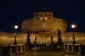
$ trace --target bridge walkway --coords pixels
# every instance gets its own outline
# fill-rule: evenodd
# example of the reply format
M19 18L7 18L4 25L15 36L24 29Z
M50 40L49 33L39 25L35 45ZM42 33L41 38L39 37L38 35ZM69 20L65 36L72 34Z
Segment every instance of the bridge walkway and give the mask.
M30 51L28 52L24 52L13 56L79 56L75 54L66 53L61 51L58 51L51 47L43 47L39 48L41 47L38 47L34 48Z

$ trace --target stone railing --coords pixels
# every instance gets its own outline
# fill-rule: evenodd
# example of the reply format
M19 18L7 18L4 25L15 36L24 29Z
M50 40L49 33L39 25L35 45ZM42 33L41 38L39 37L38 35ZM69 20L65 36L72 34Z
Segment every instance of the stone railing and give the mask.
M0 45L0 56L5 56L3 55L12 56L15 54L18 54L26 51L26 46L23 44L17 44L13 45Z
M85 51L85 44L65 44L61 45L63 46L63 51L68 52L66 53L78 54L79 56L83 56L85 54L84 49Z
M14 45L9 45L8 47L9 51L8 55L9 53L9 56L13 56L12 55L21 53L25 51L26 51L25 45L21 44L18 44Z

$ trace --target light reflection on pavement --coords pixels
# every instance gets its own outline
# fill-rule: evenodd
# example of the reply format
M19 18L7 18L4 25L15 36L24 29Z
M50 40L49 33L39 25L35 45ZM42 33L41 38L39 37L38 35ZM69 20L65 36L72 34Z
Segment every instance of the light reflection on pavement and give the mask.
M39 48L37 49L33 52L28 55L29 56L62 56L62 55L52 48L50 47L41 47L43 48Z

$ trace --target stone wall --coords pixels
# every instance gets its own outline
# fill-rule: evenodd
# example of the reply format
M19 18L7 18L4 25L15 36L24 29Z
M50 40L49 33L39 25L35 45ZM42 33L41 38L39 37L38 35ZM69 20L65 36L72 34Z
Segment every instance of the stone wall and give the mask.
M34 13L34 18L31 18L23 21L22 24L22 32L25 32L30 30L31 31L37 30L35 31L44 30L48 30L53 31L51 32L58 30L56 29L60 29L63 33L64 32L67 30L67 22L64 20L60 18L55 18L53 17L53 13L51 12L38 12Z
M44 34L36 33L38 34L34 33L31 33L30 39L32 44L33 44L35 40L34 37L36 37L38 45L39 44L40 44L44 42L48 43L49 45L51 42L51 35L53 38L53 42L56 43L57 43L58 38L57 37L57 33L48 34ZM15 36L15 33L14 33L0 32L0 44L13 44ZM61 34L62 41L65 43L72 43L72 34L74 33L70 32L65 32ZM74 32L76 42L79 43L85 43L85 33L83 32ZM16 37L17 35L16 39L17 37L17 43L20 44L25 44L26 43L27 35L26 33L17 33Z
M77 43L85 43L85 32L74 32L74 36ZM62 38L65 43L70 43L74 40L72 38L73 36L72 37L73 32L65 32L61 34Z
M15 33L10 33L4 32L0 32L0 44L13 44L15 36ZM26 33L17 33L16 36L17 43L19 44L24 43L22 44L26 43L27 35Z
M34 30L39 30L37 31L41 30L45 30L56 31L58 29L59 29L64 32L64 30L65 32L67 28L67 24L64 20L57 18L53 19L55 18L51 19L47 19L49 20L44 21L37 19L30 19L29 21L29 19L22 22L22 32L25 32L29 30L31 31Z
M51 34L42 34L38 33L40 34L32 33L31 32L30 40L31 38L31 42L32 44L35 40L34 41L34 37L36 37L37 41L39 44L43 42L46 42L50 44L51 42L51 35L53 38L53 42L56 43L57 43L58 39L57 37L57 33ZM72 40L73 34L73 32L63 32L62 34L61 32L61 37L63 42L66 43L72 43L73 39ZM83 32L74 32L74 36L77 43L85 43L85 33Z

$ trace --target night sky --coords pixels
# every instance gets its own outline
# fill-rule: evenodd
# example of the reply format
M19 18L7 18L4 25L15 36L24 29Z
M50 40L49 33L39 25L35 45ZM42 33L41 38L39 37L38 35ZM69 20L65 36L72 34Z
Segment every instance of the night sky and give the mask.
M43 10L44 7L46 10L51 10L53 13L55 18L56 17L61 18L67 21L68 24L67 31L72 31L71 26L69 26L73 23L75 23L77 26L75 30L75 31L79 32L77 31L81 32L85 32L85 0L0 0L0 31L9 32L14 32L14 30L13 26L16 24L20 25L19 26L18 30L16 31L21 32L21 22L24 20L31 18L33 18L34 14L35 11L39 10Z

